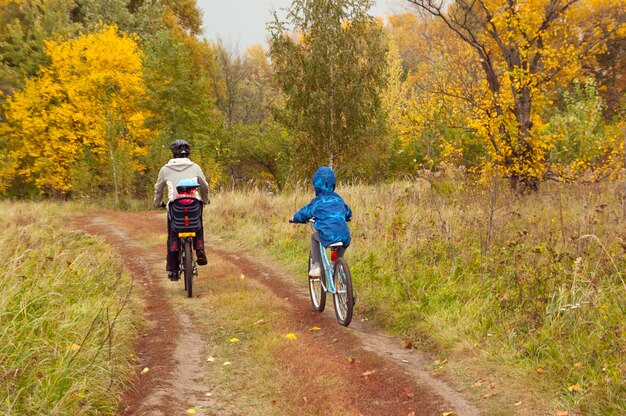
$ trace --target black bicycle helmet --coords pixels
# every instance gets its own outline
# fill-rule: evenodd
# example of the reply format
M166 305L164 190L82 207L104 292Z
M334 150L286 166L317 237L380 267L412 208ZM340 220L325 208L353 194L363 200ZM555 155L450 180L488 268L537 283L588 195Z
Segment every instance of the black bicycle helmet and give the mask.
M190 147L188 143L184 140L176 140L171 144L170 148L172 152L174 158L181 158L188 157L190 153Z

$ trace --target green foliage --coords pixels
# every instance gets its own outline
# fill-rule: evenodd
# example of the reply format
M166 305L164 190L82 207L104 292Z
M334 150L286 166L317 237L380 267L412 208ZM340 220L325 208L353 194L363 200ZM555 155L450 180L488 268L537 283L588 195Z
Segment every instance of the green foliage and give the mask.
M597 90L595 83L592 79L587 79L584 83L574 82L571 88L563 91L560 101L561 105L557 107L549 121L549 132L556 137L556 145L550 152L550 161L555 165L554 169L564 177L568 179L580 177L587 170L605 166L612 152L619 152L620 142L616 142L606 130L602 115L605 105Z
M134 369L130 359L137 321L132 305L126 304L131 286L130 278L122 272L121 263L106 246L80 232L66 230L68 205L49 205L6 202L0 205L0 238L3 248L0 259L5 266L0 274L0 354L2 358L3 380L0 384L0 413L18 415L53 414L112 415L116 412L120 393L124 391Z
M80 26L71 20L71 11L75 5L72 0L28 0L21 2L7 2L0 10L0 80L1 92L6 93L16 88L21 88L24 84L24 79L38 73L40 65L45 64L47 59L44 49L44 41L53 37L68 35L77 31Z
M272 37L270 52L276 78L286 97L285 110L281 115L281 120L296 131L298 156L307 173L321 164L335 165L341 168L357 165L359 155L364 154L363 149L373 143L373 138L381 132L384 122L379 93L385 87L386 43L381 28L367 12L373 2L366 0L353 1L343 0L295 0L291 6L288 23L279 21L277 15L270 27ZM290 29L295 35L288 34Z
M223 160L229 174L232 188L239 183L248 183L252 181L259 185L265 183L264 188L272 191L281 190L284 186L290 174L291 162L293 157L292 143L286 130L276 123L269 122L262 124L251 124L239 123L229 128L228 133L228 140L226 144L227 154Z
M185 139L191 144L193 157L202 167L206 167L218 158L222 149L219 143L221 116L214 105L210 79L206 68L197 63L190 48L168 31L162 31L153 35L144 45L145 59L144 63L147 88L145 104L154 116L146 124L160 133L150 150L149 159L149 172L141 189L150 189L161 165L172 156L168 146L176 139Z

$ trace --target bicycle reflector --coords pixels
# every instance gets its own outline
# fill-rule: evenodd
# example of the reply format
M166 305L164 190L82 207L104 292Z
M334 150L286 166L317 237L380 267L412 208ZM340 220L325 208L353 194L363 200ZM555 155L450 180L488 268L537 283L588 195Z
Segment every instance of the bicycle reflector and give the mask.
M336 250L332 250L331 253L331 261L334 262L337 260L338 256L338 252Z
M187 216L184 217L184 222L185 226L189 226L189 217Z

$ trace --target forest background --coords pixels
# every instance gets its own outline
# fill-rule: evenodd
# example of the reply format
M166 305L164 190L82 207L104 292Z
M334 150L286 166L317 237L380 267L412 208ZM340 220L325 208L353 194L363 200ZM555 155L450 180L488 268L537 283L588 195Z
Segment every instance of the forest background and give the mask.
M169 143L180 138L190 141L194 160L205 170L213 188L233 189L244 184L275 191L308 177L320 164L332 164L341 179L378 183L451 167L467 170L478 182L497 176L509 178L512 188L535 191L546 178L560 181L616 179L624 169L625 5L617 0L446 2L411 0L408 13L388 16L387 22L368 16L371 1L295 1L285 18L268 22L269 50L258 44L241 53L201 37L202 15L194 1L112 1L31 0L2 2L0 39L2 110L0 114L0 192L7 196L103 197L148 196L159 168L169 158Z

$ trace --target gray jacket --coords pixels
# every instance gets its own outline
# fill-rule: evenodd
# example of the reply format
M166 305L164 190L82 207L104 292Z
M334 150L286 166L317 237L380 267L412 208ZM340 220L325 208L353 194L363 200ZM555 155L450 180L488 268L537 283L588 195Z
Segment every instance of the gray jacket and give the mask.
M187 178L192 178L197 180L200 185L200 198L206 206L210 201L208 184L200 167L196 164L187 158L172 158L160 170L155 187L154 206L157 207L162 203L163 197L164 189L167 184L168 191L167 200L172 201L177 195L176 186L180 180Z

